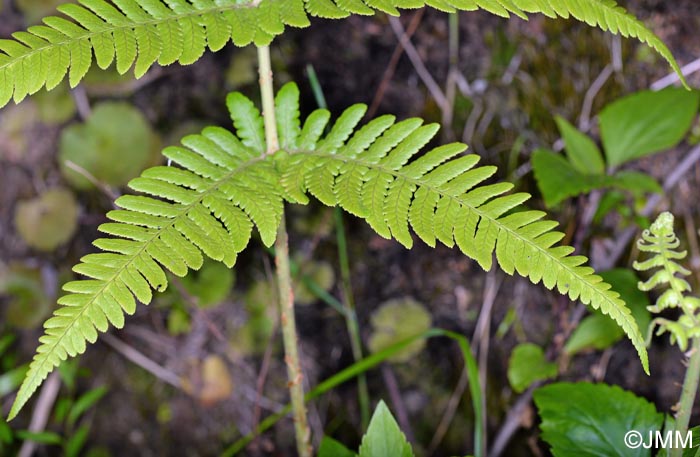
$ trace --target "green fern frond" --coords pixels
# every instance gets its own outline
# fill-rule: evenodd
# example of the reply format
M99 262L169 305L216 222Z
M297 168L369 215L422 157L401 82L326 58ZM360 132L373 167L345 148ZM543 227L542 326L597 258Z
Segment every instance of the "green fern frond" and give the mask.
M104 252L85 256L73 270L89 278L64 285L67 294L59 300L60 306L45 325L45 333L9 416L13 418L45 378L64 358L84 352L87 342L92 342L111 325L122 327L125 314L134 314L137 302L148 304L152 297L151 288L161 292L167 286L166 269L179 276L202 266L203 254L232 266L238 253L250 242L252 225L257 226L265 245L273 244L285 201L307 203L309 193L328 205L339 206L364 219L382 236L395 238L407 248L414 242L410 230L432 247L438 241L461 250L488 271L494 255L504 272L519 274L610 315L633 341L646 371L649 367L642 337L625 303L586 265L586 257L571 255L573 247L555 245L564 235L553 230L557 223L543 220L544 212L514 210L530 197L524 193L506 194L513 186L508 183L482 185L497 170L490 166L476 167L479 157L463 154L467 146L456 142L418 154L437 132L437 126L414 118L395 123L394 116L382 116L357 129L367 106L357 104L344 112L324 136L330 116L327 110L315 110L301 126L299 120L299 93L295 84L287 84L276 96L277 125L283 149L267 155L258 110L241 94L231 94L227 100L238 136L219 128L207 127L201 134L184 137L181 147L168 147L163 154L179 166L150 168L128 185L142 195L120 197L116 202L121 209L107 213L112 222L101 225L99 230L113 237L96 240L95 245Z
M688 276L692 273L676 261L686 258L687 251L676 251L681 243L674 231L674 216L668 212L662 212L648 230L644 230L637 244L640 251L653 254L650 258L641 262L635 261L632 266L639 271L646 271L657 269L646 282L639 282L638 288L643 291L649 291L655 288L662 287L667 289L658 298L654 306L649 306L648 310L656 314L660 313L669 308L678 308L682 309L682 315L675 321L660 317L656 317L650 324L647 339L650 340L654 327L658 325L657 336L666 332L670 333L671 344L677 343L682 351L686 351L690 339L700 336L700 299L687 295L691 290L691 285L683 278Z
M278 164L287 201L303 203L308 201L307 192L330 206L338 206L366 220L377 233L387 238L394 238L409 249L414 241L408 227L428 245L435 246L437 240L450 247L455 245L487 271L491 267L494 252L499 266L508 274L516 273L567 295L607 314L620 325L636 347L646 371L648 364L643 339L629 310L616 292L587 266L585 257L571 255L574 249L568 246L554 246L565 234L553 230L558 223L544 220L545 212L514 210L531 196L524 193L506 194L513 186L508 183L480 185L495 173L496 168L491 166L476 167L478 155L461 155L468 146L458 143L438 147L416 158L419 151L437 132L437 125L423 126L421 119L411 119L396 123L391 115L378 118L349 135L350 125L355 126L365 108L363 104L348 109L341 119L352 113L352 122L339 129L348 140L344 144L329 146L328 140L341 122L337 122L326 139L287 152L289 157ZM319 122L315 129L320 130L326 125Z
M163 154L178 166L150 168L128 185L143 195L125 195L115 201L119 209L106 214L111 221L100 226L98 230L113 237L95 240L94 245L104 252L84 256L73 271L91 279L69 282L62 287L69 293L58 300L60 306L44 326L45 332L10 414L13 418L44 379L61 361L85 351L86 342L95 343L98 332L105 332L110 324L117 328L124 326L124 314L134 314L137 302L148 304L152 298L151 290L164 291L168 283L165 270L182 277L191 269L199 269L203 262L203 254L232 267L238 254L249 242L253 225L257 226L263 242L269 246L273 244L282 214L282 192L274 166L263 154L264 144L251 140L257 133L258 110L251 105L231 112L242 139L221 128L208 127L201 134L184 137L181 147L168 147Z
M266 45L287 26L302 27L310 26L309 15L337 19L353 14L370 15L377 10L393 15L399 15L398 8L418 8L427 5L447 12L482 9L504 17L514 14L526 19L526 13L542 13L550 17L571 17L608 31L645 42L662 55L680 76L680 70L670 51L656 35L612 0L335 0L258 0L250 2L227 0L139 0L79 0L79 4L63 4L58 9L64 16L44 18L44 23L13 34L11 39L0 40L0 108L13 99L16 103L44 87L51 89L60 83L67 73L72 88L79 83L95 61L100 68L105 69L115 62L117 71L123 74L133 67L135 76L139 79L154 64L167 65L178 62L184 65L198 61L207 47L215 52L231 41L239 47L249 44Z

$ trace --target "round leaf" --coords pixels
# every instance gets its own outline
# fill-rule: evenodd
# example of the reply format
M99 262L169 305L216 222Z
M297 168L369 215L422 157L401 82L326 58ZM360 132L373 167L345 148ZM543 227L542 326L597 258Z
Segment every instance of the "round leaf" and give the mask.
M140 111L126 103L107 102L97 106L86 123L71 125L62 132L59 148L59 160L62 172L68 181L78 189L89 189L93 184L83 175L67 164L68 160L99 181L114 186L120 186L137 176L148 166L152 164L154 155L157 151L159 144L147 121Z
M422 304L411 298L392 300L386 302L372 315L371 320L373 331L369 343L370 350L374 353L386 348L391 345L429 329L431 324L431 316ZM404 362L409 360L422 350L425 345L425 340L419 339L387 359L393 362Z
M57 188L47 191L36 198L19 202L15 210L15 227L28 246L43 251L51 251L71 238L76 230L79 207L72 193L66 189Z
M508 378L511 385L515 391L519 393L524 391L533 383L540 380L551 378L557 375L558 370L556 364L547 361L542 349L537 345L530 343L525 343L517 346L513 351L509 360L508 373Z

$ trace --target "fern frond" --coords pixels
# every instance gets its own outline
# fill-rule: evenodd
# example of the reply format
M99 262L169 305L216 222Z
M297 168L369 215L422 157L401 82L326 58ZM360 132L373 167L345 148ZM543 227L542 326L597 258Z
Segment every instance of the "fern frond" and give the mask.
M298 89L293 84L285 86L275 98L282 149L266 155L264 140L260 135L259 111L240 94L229 95L229 107L238 136L219 128L206 128L201 134L184 137L181 147L168 147L163 153L179 167L153 167L129 184L142 195L120 197L116 202L120 209L107 214L112 221L100 226L101 231L113 237L95 241L102 253L86 255L74 271L90 278L65 284L68 294L59 300L61 305L45 325L45 333L9 416L13 418L50 371L64 359L81 352L111 325L122 327L125 314L133 314L137 302L149 303L153 289L160 291L167 287L166 269L179 276L202 265L204 255L231 265L250 239L252 226L256 225L266 246L273 244L285 201L307 203L309 193L330 206L339 206L366 220L382 236L394 238L408 248L414 243L410 229L432 247L438 240L449 246L455 245L485 269L491 268L493 256L505 272L519 274L607 313L620 325L636 347L644 368L648 371L647 353L635 322L621 298L585 265L586 257L572 255L573 247L555 245L564 235L553 230L557 223L544 220L544 212L516 210L530 195L522 193L508 194L510 183L482 184L497 171L491 166L477 167L478 156L462 154L468 146L456 142L419 154L437 131L437 126L415 118L397 122L393 116L382 116L357 129L367 106L357 104L344 112L324 136L330 113L317 109L299 126Z
M572 255L573 247L555 245L564 235L553 230L557 223L543 220L545 213L538 211L515 211L530 196L524 193L506 194L512 187L510 183L481 184L497 170L492 166L476 167L479 158L474 155L460 155L468 146L459 143L438 147L417 158L419 150L438 132L435 125L422 126L420 119L411 119L397 123L389 116L374 120L354 133L345 144L332 147L324 140L289 151L289 159L283 162L281 181L290 201L306 201L306 191L330 206L337 205L366 220L377 233L387 238L394 238L409 249L412 245L411 227L418 237L433 247L437 239L448 246L456 245L464 254L474 259L486 270L491 269L494 252L499 266L508 274L518 273L536 283L542 283L609 315L622 327L637 349L644 368L648 371L646 351L638 328L628 309L617 293L585 264L586 257ZM354 113L366 107L358 105L349 109Z
M282 212L282 189L279 185L274 165L263 156L260 142L251 140L257 133L257 120L261 114L251 105L231 113L235 124L239 126L242 140L222 128L206 128L201 134L188 136L182 140L182 147L168 147L163 154L178 166L150 168L128 185L142 195L125 195L115 201L119 209L106 214L111 221L100 226L100 231L113 237L95 240L94 245L104 252L84 256L73 271L91 279L70 282L64 285L65 295L58 300L60 306L44 326L46 331L9 415L12 419L46 377L61 361L85 351L86 342L94 343L99 332L105 332L110 324L117 328L124 326L124 314L134 314L137 302L148 304L152 298L151 290L164 291L168 283L165 270L182 277L191 269L200 269L204 255L233 267L238 254L249 242L253 225L257 226L264 244L270 246L274 241Z
M133 67L135 76L139 79L154 64L167 65L177 62L186 65L197 61L207 48L217 51L230 41L241 47L253 42L257 45L267 45L276 36L283 33L285 26L306 27L311 24L308 15L336 19L353 14L372 15L376 10L397 16L400 8L419 8L427 5L447 12L482 9L504 17L514 14L525 19L527 13L541 13L551 17L574 18L613 33L637 39L649 45L662 55L680 76L680 69L670 51L656 35L612 0L334 0L255 0L251 2L228 0L166 1L156 0L79 0L79 4L65 4L58 7L63 17L46 17L43 24L13 34L11 39L0 40L0 108L13 99L16 103L45 86L48 90L58 85L67 73L72 88L81 81L94 61L103 70L115 62L117 71L123 74Z
M657 336L669 331L671 344L678 342L679 348L683 351L687 351L688 339L700 336L700 299L687 295L691 290L691 286L683 277L689 276L691 272L675 261L685 259L687 251L676 251L681 243L674 231L674 216L668 212L662 212L648 230L644 230L637 244L640 251L651 253L651 257L643 262L635 261L632 266L639 271L656 270L646 282L639 282L638 288L643 291L649 291L660 286L667 289L658 298L654 306L649 306L648 310L656 314L660 313L669 308L681 308L683 313L676 322L661 317L657 317L651 322L649 330L649 339L654 327L658 325Z

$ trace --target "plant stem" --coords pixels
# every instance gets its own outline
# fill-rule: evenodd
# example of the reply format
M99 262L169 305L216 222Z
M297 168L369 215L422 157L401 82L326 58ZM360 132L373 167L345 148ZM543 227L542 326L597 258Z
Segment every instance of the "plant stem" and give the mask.
M276 272L278 284L280 316L288 377L288 385L290 392L298 456L303 457L312 457L312 448L310 442L310 433L304 401L303 380L303 375L299 359L298 340L295 320L294 305L294 297L291 278L288 239L284 213L282 215L275 243L275 252ZM260 82L267 149L267 154L274 154L279 148L274 107L274 100L269 48L264 46L258 48Z
M269 48L268 46L257 47L258 52L259 68L259 82L261 93L265 133L267 150L267 154L273 154L279 149L279 145L275 113L273 81Z
M345 320L349 336L354 360L358 362L363 359L362 347L350 277L350 270L346 236L342 210L338 207L334 207L334 213L335 227L341 275L343 300L342 305L342 314ZM358 376L357 382L358 386L358 396L360 408L362 429L366 430L368 426L370 417L370 401L366 377L363 373ZM324 94L313 65L308 64L306 69L315 99L319 108L328 109Z
M689 363L686 372L679 404L678 414L676 414L675 429L683 439L687 432L691 413L700 379L700 337L696 337L692 339L692 345ZM670 454L671 457L679 457L683 455L683 449L679 447L671 449Z
M335 219L337 241L342 282L343 304L345 311L345 318L348 331L350 337L351 347L355 362L359 362L363 357L359 328L350 278L350 271L346 237L342 212L336 207L334 211ZM370 407L369 394L365 374L360 374L357 379L358 387L358 396L360 405L361 419L363 430L366 430L369 423L369 415Z

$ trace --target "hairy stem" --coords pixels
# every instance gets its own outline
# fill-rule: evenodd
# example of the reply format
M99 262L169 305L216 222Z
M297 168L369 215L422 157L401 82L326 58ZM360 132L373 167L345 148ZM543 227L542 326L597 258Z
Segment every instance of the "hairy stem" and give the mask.
M273 77L271 65L269 46L258 47L259 73L259 83L261 91L262 102L267 154L273 154L279 149L279 145L275 113L273 82Z
M696 337L692 339L691 354L686 372L679 404L679 408L676 416L675 429L684 438L688 430L688 426L700 379L700 337ZM670 449L670 457L680 457L684 454L682 447Z
M288 242L285 218L283 213L275 242L275 250L276 272L278 284L280 316L287 369L298 455L302 457L311 457L312 451L306 408L304 403L303 376L299 358L298 341L294 310L294 296L292 288ZM277 134L269 47L258 47L260 82L267 149L267 154L271 154L277 151L279 144Z

